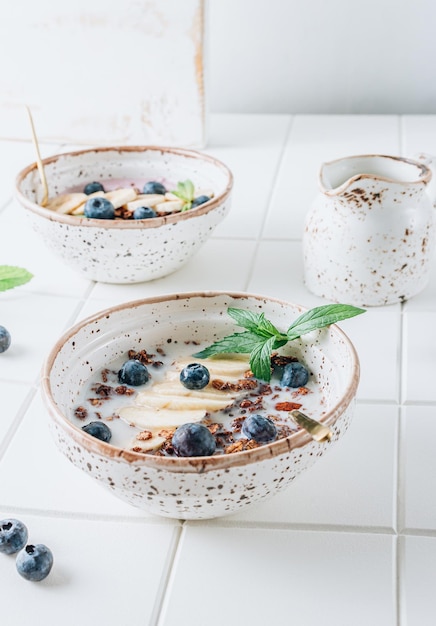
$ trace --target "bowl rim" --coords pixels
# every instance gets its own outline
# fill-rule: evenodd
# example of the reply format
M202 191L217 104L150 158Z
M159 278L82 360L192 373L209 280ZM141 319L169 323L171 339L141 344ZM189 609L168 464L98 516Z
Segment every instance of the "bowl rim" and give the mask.
M54 362L61 347L82 328L118 311L155 303L196 298L214 298L222 296L237 299L266 301L296 308L302 313L308 308L292 302L258 294L244 292L222 291L196 291L189 292L166 294L129 301L100 310L77 323L64 332L51 349L44 362L41 374L41 388L42 396L51 418L77 443L90 452L96 453L106 458L121 460L128 463L173 472L193 472L200 473L245 465L279 456L288 453L295 448L300 448L313 441L310 435L302 429L288 436L249 450L220 455L201 457L161 457L141 452L135 452L103 442L89 435L73 424L57 406L51 390L50 375ZM354 400L360 377L360 362L354 345L342 329L335 323L328 328L343 340L349 351L351 359L350 381L341 398L319 421L328 426L333 426L339 417ZM329 441L319 445L331 445Z
M27 198L20 189L25 178L32 172L38 170L37 162L32 163L21 170L17 175L15 180L14 195L21 205L35 214L51 221L72 226L79 226L108 229L110 230L151 229L160 227L166 224L172 224L204 215L221 206L230 195L233 185L233 175L228 166L218 159L209 155L190 149L152 145L129 145L127 146L104 146L70 151L53 155L42 160L43 166L53 163L64 157L78 157L85 154L115 152L121 153L126 152L144 153L148 151L175 154L181 156L211 163L223 171L227 177L227 182L225 190L206 203L187 211L144 220L104 220L59 213L46 208Z

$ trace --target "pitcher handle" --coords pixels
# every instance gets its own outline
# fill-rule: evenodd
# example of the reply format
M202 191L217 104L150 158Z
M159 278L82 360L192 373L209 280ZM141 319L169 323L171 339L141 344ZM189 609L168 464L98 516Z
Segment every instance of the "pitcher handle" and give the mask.
M432 172L432 177L430 181L427 186L427 192L434 207L436 208L436 156L426 153L418 153L413 156L414 159L425 164Z

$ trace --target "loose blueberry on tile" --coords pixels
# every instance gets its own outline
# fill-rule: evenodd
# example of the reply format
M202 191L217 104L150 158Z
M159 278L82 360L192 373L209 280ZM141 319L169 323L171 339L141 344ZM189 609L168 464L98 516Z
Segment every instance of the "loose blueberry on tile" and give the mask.
M167 191L164 185L156 181L152 181L145 183L145 184L143 188L143 194L157 194L164 195Z
M180 382L188 389L192 390L196 389L197 390L202 389L209 383L210 379L210 375L208 370L203 364L193 363L188 365L181 371L180 376Z
M186 457L199 456L209 456L213 455L216 449L216 443L215 439L207 427L202 424L196 423L185 423L176 430L172 438L172 444L175 451L178 456Z
M52 569L53 561L53 555L49 548L42 544L31 545L29 544L17 554L16 565L18 573L27 580L32 581L40 581L46 578Z
M191 209L192 208L194 208L209 201L210 199L210 197L205 195L200 195L192 201Z
M5 327L1 326L0 327L0 353L2 353L6 351L10 346L11 342L11 336L9 332Z
M242 433L248 438L260 443L266 443L275 440L277 437L277 430L275 425L272 420L257 414L252 414L245 419L242 425Z
M114 219L115 215L115 210L113 205L110 201L105 198L101 197L92 197L85 203L84 210L84 215L89 218L106 219Z
M150 375L146 366L139 361L134 359L130 359L124 363L118 373L118 379L120 383L135 386L139 386L144 384L149 381Z
M144 219L148 219L153 218L157 216L157 214L152 208L148 207L139 207L134 210L133 214L133 218L139 220Z
M10 518L0 521L0 553L9 554L16 553L24 547L27 541L28 533L26 526L19 520Z
M285 365L282 376L279 384L283 387L292 387L294 388L301 387L307 384L309 376L309 372L301 363L297 362L292 362Z
M104 423L100 421L93 421L82 427L82 430L88 434L104 442L108 443L112 437L112 433L109 427Z
M87 195L89 195L98 191L104 192L105 190L103 186L100 182L96 181L94 181L89 183L84 187L83 192Z

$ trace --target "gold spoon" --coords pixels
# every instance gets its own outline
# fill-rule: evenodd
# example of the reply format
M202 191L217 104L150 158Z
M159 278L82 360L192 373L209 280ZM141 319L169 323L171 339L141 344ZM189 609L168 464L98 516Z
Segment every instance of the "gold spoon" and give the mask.
M28 113L31 129L32 134L32 138L36 153L36 161L38 170L40 177L41 182L43 189L43 197L39 204L43 207L47 206L48 200L48 187L43 164L40 153L38 140L36 134L32 115L29 107L26 104L26 108Z
M330 428L313 419L309 417L297 410L290 411L291 418L300 426L306 430L311 436L315 441L320 442L330 441L332 437L332 432Z

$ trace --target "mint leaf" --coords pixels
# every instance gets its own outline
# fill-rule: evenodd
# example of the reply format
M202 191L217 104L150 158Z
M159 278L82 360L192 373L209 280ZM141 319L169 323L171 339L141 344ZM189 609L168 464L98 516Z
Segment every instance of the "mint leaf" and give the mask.
M14 266L2 265L0 268L0 291L5 291L24 284L30 281L33 276L32 274L23 268L18 267Z
M274 325L270 321L266 319L264 313L258 313L236 308L228 308L228 314L235 320L237 324L261 336L266 337L273 336L287 340L287 336L280 333Z
M228 307L228 313L238 325L246 329L244 332L235 333L217 341L203 350L192 356L199 358L206 358L215 354L250 353L250 367L255 377L268 382L271 378L271 366L270 362L271 352L285 345L290 341L298 338L304 334L365 312L365 310L350 305L332 304L314 308L302 314L289 328L286 334L282 333L265 317L264 313L255 313L251 311Z
M268 382L271 378L271 353L273 349L275 340L274 336L256 344L252 350L250 358L250 367L254 377Z
M192 207L192 203L195 197L195 188L193 183L188 178L187 180L178 182L176 190L170 192L185 202L181 210L183 212L190 209Z
M325 327L337 322L360 314L365 312L365 310L350 305L338 304L333 304L317 307L308 311L303 314L288 328L287 335L289 341L299 338L302 335L317 329Z
M210 346L197 353L193 354L194 357L199 358L206 358L213 355L218 354L243 353L251 353L259 342L259 336L253 332L245 331L247 332L236 333L217 341Z

